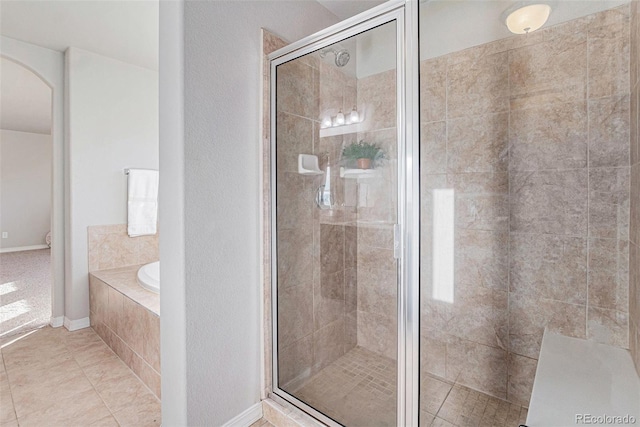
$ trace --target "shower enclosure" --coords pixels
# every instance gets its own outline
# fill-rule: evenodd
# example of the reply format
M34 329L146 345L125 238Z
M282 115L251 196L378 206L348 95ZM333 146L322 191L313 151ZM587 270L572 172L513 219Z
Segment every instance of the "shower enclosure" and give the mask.
M638 360L640 250L640 172L638 160L638 46L640 35L637 3L619 2L607 10L593 2L564 2L553 24L526 35L514 35L480 19L477 25L458 17L494 14L496 26L502 10L499 2L388 2L310 37L277 50L270 55L270 151L269 170L271 370L269 391L329 425L368 426L490 425L495 427L524 424L544 330L628 349Z

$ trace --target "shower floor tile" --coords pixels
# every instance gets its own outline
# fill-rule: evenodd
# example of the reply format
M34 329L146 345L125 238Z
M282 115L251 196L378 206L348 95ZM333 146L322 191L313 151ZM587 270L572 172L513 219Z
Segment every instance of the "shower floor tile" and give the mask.
M397 366L395 361L360 347L356 347L312 377L291 394L345 426L354 427L396 426L396 390ZM454 426L459 427L468 426L515 427L526 420L527 409L471 389L428 375L421 375L420 427Z

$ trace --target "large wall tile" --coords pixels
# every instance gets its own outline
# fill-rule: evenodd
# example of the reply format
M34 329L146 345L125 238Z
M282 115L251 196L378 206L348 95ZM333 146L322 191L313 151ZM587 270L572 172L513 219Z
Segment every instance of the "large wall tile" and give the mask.
M447 59L441 57L420 62L420 86L421 90L420 97L420 120L423 122L429 122L445 120L446 116L446 75Z
M587 170L573 170L567 171L518 172L511 174L511 187L510 191L511 203L511 231L516 232L564 234L578 236L586 236L587 226Z
M483 391L494 396L505 399L507 390L507 351L456 338L451 338L447 345L446 378L474 389Z
M629 127L630 102L628 95L589 100L589 163L591 167L614 167L629 166L630 125Z
M587 240L582 238L558 236L545 234L539 235L512 233L510 240L510 290L516 292L534 294L540 297L575 304L586 304L587 298L587 285L586 281L587 265Z
M278 288L286 288L303 284L310 284L313 280L313 268L312 261L313 249L312 230L304 228L303 229L279 230L277 235L278 277Z
M629 321L627 313L614 310L610 310L594 307L588 307L588 317L587 332L588 338L596 341L602 343L624 348L628 348L629 338Z
M301 61L291 61L278 66L277 79L277 112L285 112L308 118L318 118L319 98L318 85L314 85L314 69Z
M485 287L478 283L457 284L454 293L455 297L450 309L450 319L446 325L446 330L450 335L485 345L504 349L508 349L508 292L504 290L498 290Z
M277 216L277 226L279 230L293 228L309 228L313 220L315 193L317 186L313 185L315 182L308 177L300 175L296 172L282 172L278 174L276 186L277 194L276 208Z
M512 111L510 118L510 169L516 171L551 169L568 169L583 168L587 166L588 127L586 101L547 105L534 108Z
M537 360L511 353L509 354L508 377L508 383L507 400L528 407L531 395L537 364Z
M437 122L423 123L421 126L421 131L420 135L421 141L421 173L433 174L446 172L447 158L447 147L446 124L445 120Z
M290 344L308 335L313 332L313 292L312 283L302 285L283 290L279 289L278 296L278 345L282 347Z
M625 94L629 92L630 82L630 65L629 61L630 49L629 26L629 8L625 7L612 10L604 13L615 17L609 18L594 19L589 26L588 54L589 92L589 98L598 98L620 94Z
M630 205L629 200L630 170L627 166L619 168L602 168L590 169L589 174L589 236L594 237L624 239L629 239L629 223Z
M344 354L344 344L345 340L344 333L345 331L344 320L340 319L315 332L314 333L314 369L318 371L324 368Z
M512 50L509 54L509 83L511 100L510 104L511 110L535 107L546 104L566 103L572 101L581 101L586 99L587 79L587 65L586 61L587 45L587 38L585 32L577 32L561 38L554 38L545 42Z
M293 380L311 376L313 361L313 336L311 334L303 338L294 342L287 346L281 347L279 351L278 370L278 380L280 386L287 390L287 384Z
M453 118L503 112L508 110L509 87L505 83L508 77L508 66L507 53L503 52L485 56L475 59L449 64L447 71L447 118Z
M397 317L397 272L388 270L366 270L361 268L359 271L358 288L358 295L357 302L359 311L382 314L389 317Z
M537 360L544 331L547 327L549 331L577 338L586 338L586 327L585 323L586 309L585 305L575 305L522 293L511 292L509 296L509 316L510 352L536 359Z
M509 157L508 148L508 139L509 117L507 113L501 113L470 117L462 117L458 119L452 119L447 122L447 171L451 173L486 172L499 172L507 170L507 162Z
M393 317L389 317L373 313L358 311L357 317L358 325L358 345L363 347L369 350L397 361L397 318Z
M629 290L629 243L623 240L603 239L590 239L589 250L589 274L588 279L589 301L589 307L598 307L628 313L629 302L628 298Z
M507 291L508 287L508 233L476 230L457 230L455 237L455 284L474 284L491 289Z
M377 129L383 129L395 127L397 122L396 101L396 69L359 79L357 83L358 107L364 107L365 120L372 125L368 130Z
M279 112L277 115L276 144L276 152L277 172L297 172L299 154L312 154L313 150L313 121L288 113Z

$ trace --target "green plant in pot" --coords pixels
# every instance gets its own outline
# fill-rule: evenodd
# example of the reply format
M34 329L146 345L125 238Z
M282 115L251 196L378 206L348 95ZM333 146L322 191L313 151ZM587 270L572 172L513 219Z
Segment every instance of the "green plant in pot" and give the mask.
M359 169L371 169L376 162L384 158L385 155L383 149L377 144L371 144L362 140L359 142L355 142L347 146L343 149L342 156L343 161L350 163L355 163Z

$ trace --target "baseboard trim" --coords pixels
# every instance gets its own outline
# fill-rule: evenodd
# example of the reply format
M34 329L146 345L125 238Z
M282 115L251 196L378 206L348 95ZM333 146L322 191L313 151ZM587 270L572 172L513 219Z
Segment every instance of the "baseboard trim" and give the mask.
M68 319L65 315L64 320L64 327L70 331L73 331L85 328L88 328L90 325L90 318L88 317L83 318L75 320Z
M249 426L258 420L263 417L262 402L258 402L224 424L223 427L247 427Z
M43 245L36 245L19 247L7 248L0 248L0 253L18 252L21 251L37 250L42 249L47 249L50 247L49 246L45 244Z
M60 327L64 325L64 316L61 316L57 317L51 317L50 322L50 326L54 328Z

